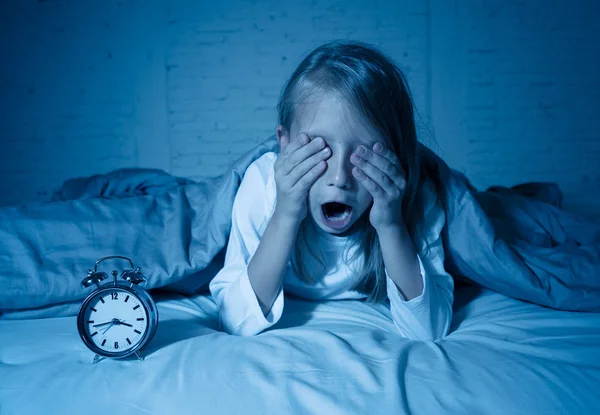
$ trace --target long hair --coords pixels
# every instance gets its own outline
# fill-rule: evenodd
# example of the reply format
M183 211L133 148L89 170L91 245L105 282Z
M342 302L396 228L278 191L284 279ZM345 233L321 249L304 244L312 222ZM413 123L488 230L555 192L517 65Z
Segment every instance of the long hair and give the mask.
M408 231L416 247L416 228L422 217L422 198L419 189L424 179L421 166L412 99L405 76L389 57L371 45L362 42L339 40L320 45L304 58L282 89L278 105L278 123L290 132L297 104L315 93L335 93L344 102L364 117L373 129L393 150L401 163L406 175L406 185L402 206L402 215ZM349 265L360 254L364 254L364 261L354 270L359 276L353 289L366 295L368 301L379 302L387 296L384 264L380 245L376 231L370 224L367 211L357 222L359 230L351 238L345 252L349 252L349 247L357 247L354 257L344 259ZM300 226L291 260L294 271L307 283L314 282L314 270L307 270L305 255L312 255L319 263L324 264L306 239L307 227L311 226L307 216Z

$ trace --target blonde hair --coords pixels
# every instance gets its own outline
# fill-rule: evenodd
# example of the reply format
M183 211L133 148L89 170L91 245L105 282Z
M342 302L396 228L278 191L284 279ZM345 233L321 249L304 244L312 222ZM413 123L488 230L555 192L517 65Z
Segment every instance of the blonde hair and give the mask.
M387 141L387 146L392 148L403 166L406 176L406 185L402 207L403 218L413 242L418 246L416 227L422 219L423 198L419 190L425 178L420 159L419 148L415 126L413 105L408 85L403 74L393 61L371 45L354 41L335 41L321 45L305 57L284 86L277 106L279 124L290 132L297 104L314 93L334 92L366 119L377 134ZM385 268L377 233L369 223L369 208L357 222L358 231L350 237L344 260L349 264L354 263L358 255L364 254L364 263L354 271L359 275L354 290L367 295L367 301L378 302L386 298L387 293L386 286ZM325 263L321 259L321 253L315 251L307 239L307 230L310 225L308 216L300 226L294 251L291 258L292 266L297 275L307 283L314 283L314 270L307 270L306 255L310 255L325 267ZM357 247L353 256L347 259L349 247Z

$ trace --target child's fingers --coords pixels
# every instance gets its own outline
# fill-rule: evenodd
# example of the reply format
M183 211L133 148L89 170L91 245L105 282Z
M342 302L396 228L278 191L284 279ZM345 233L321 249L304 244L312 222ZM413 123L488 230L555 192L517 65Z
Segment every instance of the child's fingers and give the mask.
M325 147L326 145L323 139L319 138L312 140L304 133L299 136L299 138L288 145L288 149L281 156L280 166L283 174L288 176L292 170L298 165Z
M281 146L281 150L278 158L275 164L278 169L286 176L289 172L295 166L289 166L289 157L299 148L310 141L310 139L307 134L303 133L295 140L291 140L289 136L282 137Z
M374 144L373 149L378 148L383 150L376 152L362 146L358 147L355 153L357 154L388 176L396 186L400 187L403 181L404 175L400 172L404 170L397 168L401 165L393 152L386 150Z
M402 166L395 153L391 150L387 148L381 143L376 143L373 147L373 152L378 155L388 160L396 169L399 172L400 176L405 177L405 172Z
M321 175L325 170L327 165L325 161L321 160L315 165L310 168L307 173L302 176L296 183L293 188L301 193L305 197L309 189Z
M354 167L352 170L353 175L358 179L367 190L372 195L373 199L379 199L383 197L384 191L375 181L368 176L358 167Z
M288 157L299 148L306 144L310 142L310 137L306 133L302 133L298 135L297 139L294 140L288 137L288 144L284 150L282 151L281 156Z
M377 184L379 188L383 190L387 193L391 195L396 195L397 191L395 183L391 180L389 176L380 170L368 161L361 157L354 154L351 158L352 163L359 168L361 172L370 178L370 180Z
M293 152L288 158L289 162L292 167L292 169L313 155L326 147L326 144L323 138L318 137L302 145Z
M363 147L363 154L361 157L365 159L370 163L380 170L384 173L394 181L400 177L400 173L398 169L393 162L382 154L378 154L370 150Z
M297 183L302 180L302 178L310 172L312 168L320 162L325 160L331 155L331 151L329 147L326 147L313 154L303 161L294 167L288 175L289 183L293 186Z
M303 133L298 135L297 139L292 139L287 135L283 136L281 140L281 150L279 156L279 160L282 161L287 160L287 158L299 148L309 142L310 142L310 137L305 133Z

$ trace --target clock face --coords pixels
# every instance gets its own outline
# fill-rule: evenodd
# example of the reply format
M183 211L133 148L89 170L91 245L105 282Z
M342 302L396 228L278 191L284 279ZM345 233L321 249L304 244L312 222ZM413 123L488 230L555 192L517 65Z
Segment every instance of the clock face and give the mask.
M83 311L83 335L97 348L97 352L113 355L118 354L126 354L133 349L143 340L148 328L148 314L142 302L135 294L120 288L108 288L100 291L90 299Z

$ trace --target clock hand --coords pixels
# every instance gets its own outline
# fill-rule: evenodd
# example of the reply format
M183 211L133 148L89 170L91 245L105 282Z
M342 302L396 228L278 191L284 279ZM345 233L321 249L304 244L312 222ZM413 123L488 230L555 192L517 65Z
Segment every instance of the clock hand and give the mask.
M112 321L111 324L107 327L106 327L102 333L103 334L105 334L114 324Z
M132 325L125 322L120 321L116 324L128 326L129 327L133 327Z
M119 320L115 318L113 318L110 323L110 325L101 333L104 334L109 330L107 329L109 329L114 325L119 323Z
M99 324L93 325L93 327L98 327L103 326L109 324L113 323L111 322L113 321L108 321L110 322L107 322Z

